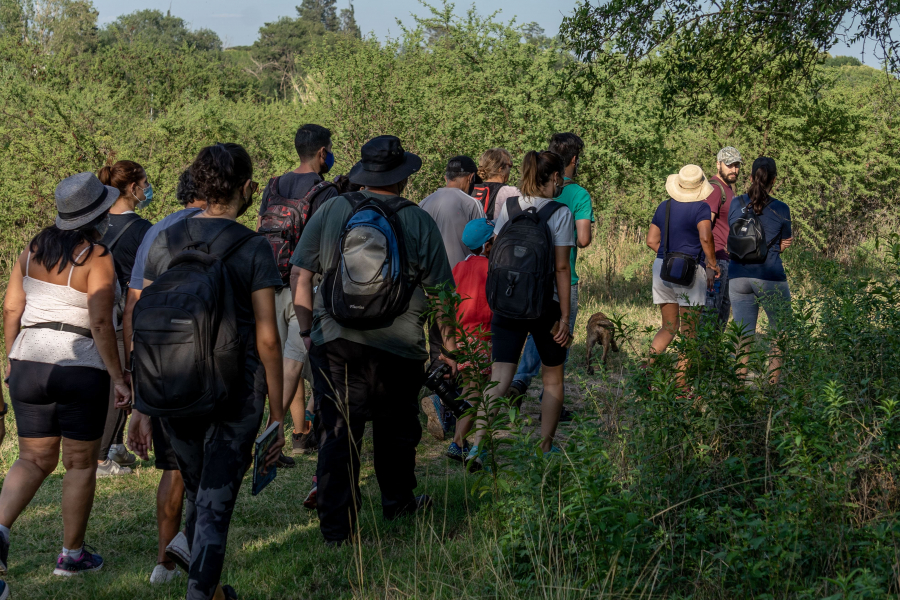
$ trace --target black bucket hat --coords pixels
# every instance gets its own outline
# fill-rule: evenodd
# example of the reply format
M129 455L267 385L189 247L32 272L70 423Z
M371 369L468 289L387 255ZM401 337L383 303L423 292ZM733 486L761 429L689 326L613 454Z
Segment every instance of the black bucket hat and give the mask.
M92 172L83 172L68 177L58 184L55 191L56 206L58 213L56 220L57 228L64 230L74 230L90 223L108 211L119 197L120 193L118 189L104 185Z
M399 138L395 136L385 135L370 139L361 149L361 159L347 174L352 183L365 186L380 187L392 185L402 181L421 168L422 162L418 156L412 153L404 151Z

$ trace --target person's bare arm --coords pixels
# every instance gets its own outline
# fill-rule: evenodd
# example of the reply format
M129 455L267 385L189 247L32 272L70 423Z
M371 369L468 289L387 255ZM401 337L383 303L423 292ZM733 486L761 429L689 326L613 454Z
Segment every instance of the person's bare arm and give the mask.
M293 265L291 273L291 284L294 308L300 330L305 331L310 330L312 326L313 288L312 281L314 272ZM308 352L310 346L310 338L307 334L303 339L305 345Z
M713 272L716 279L720 276L720 272L715 254L714 240L713 239L711 222L705 220L698 223L697 227L700 239L701 245L706 257L706 263L707 275ZM709 289L713 289L714 283L714 278L708 276L707 283Z
M23 251L12 270L8 284L3 309L5 344L7 360L6 377L9 377L11 365L8 358L15 340L20 332L21 320L26 304L26 297L23 286L23 274L24 264L27 259L27 252Z
M132 320L134 308L143 291L129 288L127 292L126 303L123 315L123 334L125 358L125 368L127 369L130 364L130 358L132 350L132 345L133 327Z
M442 336L442 349L445 349L451 353L455 353L457 349L457 334L452 320L447 318L447 313L446 309L443 305L436 316ZM458 365L456 359L449 357L442 351L440 357L441 360L450 367L451 371L449 377L455 377L458 371Z
M115 273L112 255L101 256L99 247L91 256L87 276L88 312L94 341L115 387L116 408L129 408L131 401L131 391L120 361L113 317L115 294Z
M274 288L268 287L253 292L251 297L256 325L256 346L261 361L265 369L268 394L268 404L271 421L277 421L284 425L283 388L283 364L281 344L276 321L275 297ZM285 443L283 427L278 427L275 441L266 456L265 469L271 468L277 460Z
M577 248L586 248L592 243L592 222L588 219L580 219L575 221L577 238Z
M654 253L658 253L661 242L661 231L657 225L651 223L648 232L646 240L646 244Z
M570 262L571 246L555 246L555 269L557 289L561 313L559 325L557 333L554 337L554 341L561 345L566 345L569 335L569 322L571 307L571 271Z
M789 247L790 247L793 241L793 238L785 238L787 239L782 239L780 243L780 251L783 252Z

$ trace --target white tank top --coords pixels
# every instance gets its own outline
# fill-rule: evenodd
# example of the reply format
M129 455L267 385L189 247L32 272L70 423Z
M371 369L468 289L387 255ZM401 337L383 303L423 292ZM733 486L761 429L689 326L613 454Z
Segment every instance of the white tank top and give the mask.
M32 278L28 275L31 257L29 252L23 286L26 296L26 306L20 322L22 328L13 345L9 358L65 366L83 366L107 370L93 339L75 333L42 328L29 330L24 328L40 323L59 322L83 328L90 329L90 320L87 301L89 294L73 289L70 284L75 265L70 268L67 285L63 286ZM74 260L79 260L89 248L85 248Z

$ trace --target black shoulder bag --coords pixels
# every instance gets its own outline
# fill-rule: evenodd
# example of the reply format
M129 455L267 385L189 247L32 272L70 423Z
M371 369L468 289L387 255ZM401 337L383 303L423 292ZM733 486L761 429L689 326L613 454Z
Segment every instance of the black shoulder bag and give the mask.
M698 263L697 257L678 252L668 252L668 241L670 206L672 201L670 198L666 203L663 239L663 245L664 253L662 266L660 272L660 276L662 280L679 286L690 287L693 283Z

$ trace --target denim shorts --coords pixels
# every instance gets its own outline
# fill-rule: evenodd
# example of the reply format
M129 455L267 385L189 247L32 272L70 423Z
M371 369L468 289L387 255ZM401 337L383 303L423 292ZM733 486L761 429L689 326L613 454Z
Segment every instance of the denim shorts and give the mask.
M732 308L733 319L738 325L742 325L748 334L755 334L760 306L765 310L772 331L778 331L783 329L783 320L791 315L790 306L791 297L787 281L774 281L743 277L731 279L729 283L729 292Z

